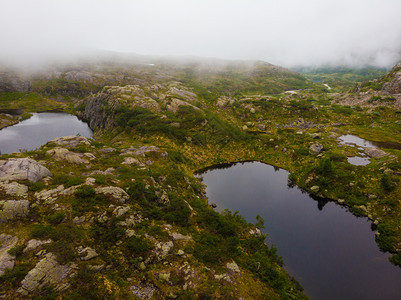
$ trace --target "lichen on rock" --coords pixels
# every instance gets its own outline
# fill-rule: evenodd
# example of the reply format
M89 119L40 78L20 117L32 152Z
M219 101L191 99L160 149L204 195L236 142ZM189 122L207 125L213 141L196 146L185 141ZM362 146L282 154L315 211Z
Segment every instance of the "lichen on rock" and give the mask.
M6 160L0 160L0 181L28 180L32 182L36 182L47 176L52 176L52 173L45 167L41 165L33 159L27 158L10 158Z

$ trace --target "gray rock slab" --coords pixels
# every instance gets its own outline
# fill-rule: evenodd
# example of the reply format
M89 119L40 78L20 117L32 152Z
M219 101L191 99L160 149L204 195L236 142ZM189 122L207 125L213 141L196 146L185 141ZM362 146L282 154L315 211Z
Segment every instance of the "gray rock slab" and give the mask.
M10 158L6 160L0 160L0 181L28 180L32 182L36 182L47 176L52 176L51 172L45 167L41 165L33 159L25 158Z
M11 248L15 247L18 241L18 238L10 235L4 234L0 234L0 276L4 274L5 269L13 269L15 262L15 256L9 254L8 252Z

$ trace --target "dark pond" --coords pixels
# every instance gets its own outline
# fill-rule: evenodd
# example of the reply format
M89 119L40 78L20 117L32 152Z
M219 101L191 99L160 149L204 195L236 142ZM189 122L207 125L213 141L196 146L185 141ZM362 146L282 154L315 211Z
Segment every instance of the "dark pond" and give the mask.
M33 150L53 139L57 137L80 134L79 135L87 137L92 137L92 131L85 122L80 121L76 116L65 113L35 113L32 117L17 124L0 130L0 153L4 154L9 153L16 152L20 150Z
M306 293L313 299L401 299L401 269L392 265L388 260L389 254L380 252L375 242L375 235L367 218L357 218L340 205L320 199L318 202L296 187L288 188L288 172L259 162L237 163L226 169L210 169L202 174L203 182L207 185L206 192L210 203L216 203L218 212L228 207L231 211L239 211L249 222L255 222L255 217L258 213L266 220L264 232L268 234L267 243L277 245L279 255L283 256L286 270L302 284Z

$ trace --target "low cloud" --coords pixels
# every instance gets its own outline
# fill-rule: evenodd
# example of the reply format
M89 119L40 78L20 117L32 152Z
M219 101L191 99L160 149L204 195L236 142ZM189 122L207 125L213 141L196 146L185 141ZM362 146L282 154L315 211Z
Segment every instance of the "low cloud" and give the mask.
M288 67L302 65L317 66L322 64L359 66L366 64L389 67L401 58L401 0L341 0L331 1L303 0L254 0L250 1L230 0L174 0L170 1L160 0L135 1L121 0L108 1L102 0L79 1L75 0L1 0L0 5L0 63L39 65L50 60L66 58L89 53L95 50L104 50L152 55L197 56L230 59L244 59L261 60Z

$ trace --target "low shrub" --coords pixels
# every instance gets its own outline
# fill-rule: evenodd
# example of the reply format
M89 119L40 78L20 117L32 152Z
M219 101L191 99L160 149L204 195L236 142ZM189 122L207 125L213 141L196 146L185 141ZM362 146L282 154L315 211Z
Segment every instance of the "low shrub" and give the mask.
M62 222L65 218L65 213L63 212L56 212L46 217L46 221L54 225L56 225Z
M63 185L67 188L72 186L81 184L85 182L85 178L81 176L70 176L63 174L58 174L53 177L53 184L58 185Z
M130 256L132 255L137 256L146 256L147 253L154 248L154 246L148 239L141 237L131 236L126 243L126 249Z

